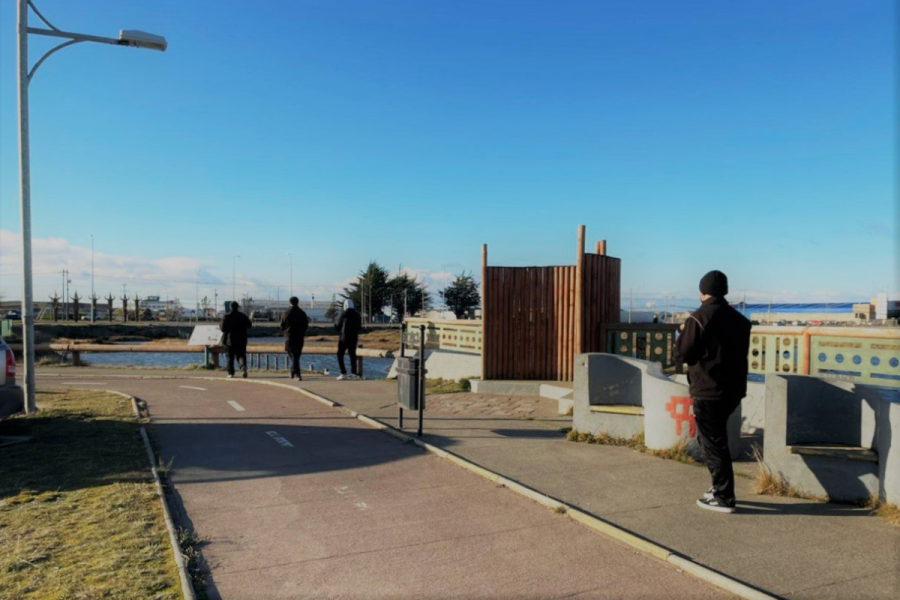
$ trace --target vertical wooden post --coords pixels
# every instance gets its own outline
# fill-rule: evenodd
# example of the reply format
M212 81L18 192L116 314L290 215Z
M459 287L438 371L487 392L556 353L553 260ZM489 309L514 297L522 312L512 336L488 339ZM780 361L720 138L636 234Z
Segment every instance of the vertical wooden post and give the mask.
M80 366L82 365L80 355L80 351L74 350L72 352L72 365L76 367Z
M597 252L595 252L599 255L605 256L607 252L607 241L605 240L601 240L597 242Z
M490 371L488 360L488 352L493 346L489 338L487 326L488 324L488 275L488 249L487 244L483 244L482 249L482 273L481 282L482 300L481 304L482 322L482 346L481 350L482 366L482 379L489 379Z
M578 238L575 289L575 345L574 352L576 356L582 352L584 338L583 325L583 312L584 308L583 297L584 269L585 237L585 225L580 225L578 229Z

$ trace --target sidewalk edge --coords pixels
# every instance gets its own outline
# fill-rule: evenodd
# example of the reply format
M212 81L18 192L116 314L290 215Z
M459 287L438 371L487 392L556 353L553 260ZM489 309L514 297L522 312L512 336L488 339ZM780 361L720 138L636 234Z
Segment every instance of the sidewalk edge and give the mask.
M198 600L188 572L180 546L177 540L177 535L156 465L152 448L148 435L144 426L140 426L140 433L148 458L155 485L156 491L161 503L165 523L178 574L184 600ZM101 391L129 399L136 417L140 420L141 416L137 398L128 394L112 390L103 390Z

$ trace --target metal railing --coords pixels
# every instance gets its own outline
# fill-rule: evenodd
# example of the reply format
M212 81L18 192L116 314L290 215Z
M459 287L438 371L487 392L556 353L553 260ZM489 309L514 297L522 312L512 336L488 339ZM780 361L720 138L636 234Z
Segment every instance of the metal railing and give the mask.
M872 385L900 388L900 328L874 327L787 327L757 326L752 329L749 359L750 372L760 374L772 372L787 374L805 374L823 377L844 379Z
M605 351L612 354L659 362L665 367L678 366L675 361L674 346L678 326L673 324L627 324L618 323L601 326L601 338L605 343Z
M784 374L799 374L841 379L872 385L900 388L900 328L876 327L814 327L754 326L751 332L748 366L751 374L777 373ZM610 324L603 329L608 353L660 362L665 367L676 366L673 348L677 326L665 324Z
M425 325L425 349L442 350L481 355L482 350L482 328L480 320L433 320L418 318L408 318L403 322L406 326L405 341L407 347L414 348L419 347L419 325Z
M71 355L73 366L80 366L82 353L143 353L204 354L206 366L218 368L220 364L220 355L227 355L227 349L222 346L209 347L174 344L141 344L137 345L121 344L63 343L35 344L35 351L40 353L53 352ZM248 344L247 349L247 363L249 369L270 370L278 370L280 364L287 365L287 358L284 349L275 344ZM358 372L361 376L365 358L394 358L395 352L388 350L357 348ZM303 349L303 355L337 355L336 346L308 344ZM14 352L22 352L22 344L8 344Z

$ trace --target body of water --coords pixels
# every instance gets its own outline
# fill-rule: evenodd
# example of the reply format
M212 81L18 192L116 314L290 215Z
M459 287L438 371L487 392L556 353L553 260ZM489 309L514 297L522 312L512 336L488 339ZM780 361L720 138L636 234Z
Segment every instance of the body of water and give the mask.
M82 361L91 366L144 367L169 368L180 368L203 364L203 353L192 354L178 353L152 353L131 352L127 353L82 353ZM320 372L327 369L331 374L340 373L336 356L312 354L301 356L301 367L305 370L311 369ZM364 362L364 374L367 379L384 379L394 361L390 358L373 358L365 357ZM282 359L285 355L283 348L283 338L250 338L250 344L272 344L272 365L276 356ZM220 363L223 369L227 360L225 353L220 356ZM127 345L140 345L147 342L121 342ZM349 358L345 358L345 363L349 372ZM262 359L265 365L265 354Z

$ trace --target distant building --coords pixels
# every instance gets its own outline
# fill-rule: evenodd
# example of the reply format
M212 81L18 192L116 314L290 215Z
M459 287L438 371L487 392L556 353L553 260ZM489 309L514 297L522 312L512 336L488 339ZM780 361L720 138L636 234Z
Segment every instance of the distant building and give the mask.
M866 323L896 318L900 318L900 300L889 300L886 294L881 294L870 302L801 303L744 304L740 302L732 305L753 321L761 323L784 323L806 324L815 322L828 323Z
M880 320L895 318L900 318L900 298L896 297L890 298L887 293L881 293L874 298L871 303L874 307L875 319Z

